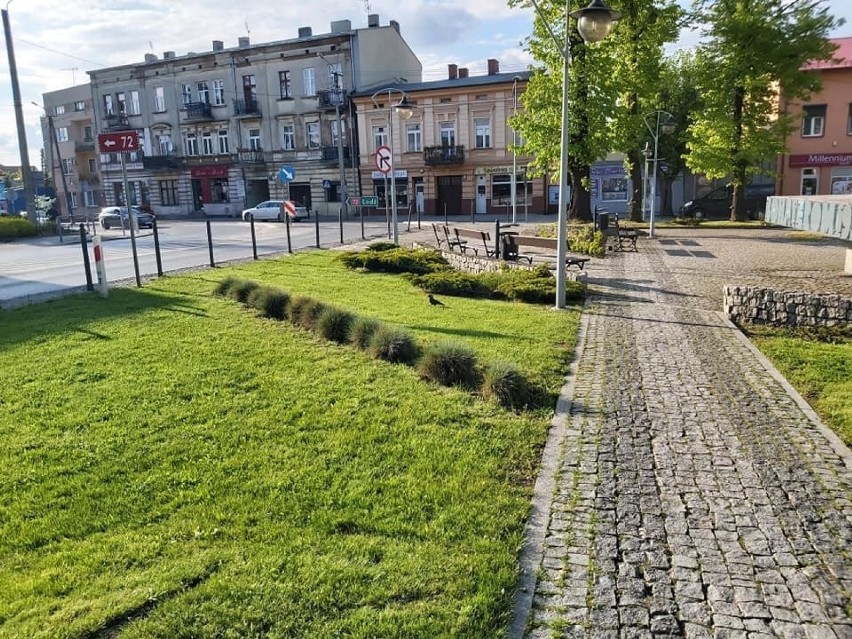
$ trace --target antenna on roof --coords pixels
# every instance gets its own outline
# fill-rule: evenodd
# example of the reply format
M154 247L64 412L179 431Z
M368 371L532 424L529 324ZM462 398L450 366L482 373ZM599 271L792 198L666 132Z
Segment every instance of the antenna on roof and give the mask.
M247 21L245 21L245 26L247 35L250 36L250 30L249 25Z
M71 67L67 68L63 68L60 70L64 70L71 71L72 73L72 85L76 85L76 77L75 73L80 68L76 67Z
M369 19L369 16L371 12L371 8L370 1L368 0L364 0L364 5L365 11Z

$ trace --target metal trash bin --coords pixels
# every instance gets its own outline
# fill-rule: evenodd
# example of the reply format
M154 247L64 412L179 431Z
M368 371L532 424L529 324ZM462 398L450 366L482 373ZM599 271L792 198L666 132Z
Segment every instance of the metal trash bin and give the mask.
M597 215L597 222L598 230L603 231L607 231L609 227L609 220L610 214L607 212L599 212Z

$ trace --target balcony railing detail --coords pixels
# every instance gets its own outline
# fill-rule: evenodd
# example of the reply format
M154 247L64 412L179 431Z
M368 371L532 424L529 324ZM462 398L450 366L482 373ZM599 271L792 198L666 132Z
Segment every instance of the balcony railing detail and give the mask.
M106 128L110 130L118 130L131 128L128 119L127 115L122 113L123 114L107 114L105 117Z
M75 141L75 152L87 152L95 150L95 143L94 139L84 139L79 141Z
M447 165L456 165L463 164L465 160L464 146L439 146L435 147L424 147L424 160L425 164L430 166Z
M237 156L238 162L244 164L258 164L265 163L265 159L264 152L259 149L255 150L242 150L238 151Z
M158 155L143 156L142 161L143 167L148 170L177 170L182 169L185 163L182 157L170 154Z
M319 108L325 110L334 110L338 106L343 107L346 101L346 92L341 89L334 89L330 90L321 90L317 91L318 105Z
M321 150L321 159L324 161L332 161L337 162L338 158L338 146L323 146ZM350 158L349 146L343 146L343 157L344 161L348 161Z
M259 103L256 99L246 99L242 100L234 100L234 112L235 116L244 116L248 115L257 116L261 115Z
M212 115L211 104L204 102L191 102L184 105L186 116L186 120L208 120L212 119Z

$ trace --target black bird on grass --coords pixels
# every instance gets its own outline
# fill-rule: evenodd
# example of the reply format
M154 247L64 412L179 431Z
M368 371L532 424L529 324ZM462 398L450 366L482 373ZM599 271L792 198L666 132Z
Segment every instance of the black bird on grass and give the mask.
M430 292L428 295L428 297L430 305L437 306L445 307L445 304L439 300L434 297Z

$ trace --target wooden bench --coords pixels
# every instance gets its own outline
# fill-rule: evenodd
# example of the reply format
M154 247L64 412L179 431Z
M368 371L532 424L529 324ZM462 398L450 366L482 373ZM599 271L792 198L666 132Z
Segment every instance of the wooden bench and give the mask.
M475 255L478 255L478 247L471 246L465 238L476 240L481 240L485 253L486 257L492 257L496 255L496 247L493 248L488 245L491 240L489 232L475 229L470 229L454 227L453 231L460 247L463 253L468 249L472 249Z
M442 238L439 233L439 225L433 222L431 225L433 229L439 251L443 245L446 241L446 239Z
M637 244L638 232L634 229L626 229L619 226L617 217L610 218L610 227L604 231L605 235L612 238L612 250L617 251L625 251L625 245L629 245L632 251L638 252Z
M531 265L535 257L540 257L540 254L521 253L521 247L534 247L548 249L554 251L558 251L558 240L555 238L547 238L531 236L511 235L505 235L503 238L503 258L510 261L521 259L526 259ZM584 255L571 254L567 254L565 260L565 265L568 267L575 265L582 271L586 263L592 259Z
M465 248L467 244L467 240L455 239L451 236L448 225L440 225L447 244L449 250L453 251L454 247L458 247L463 254L465 252Z

